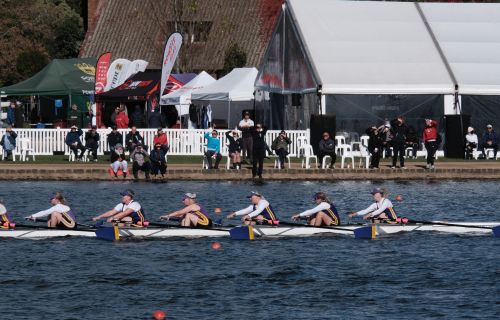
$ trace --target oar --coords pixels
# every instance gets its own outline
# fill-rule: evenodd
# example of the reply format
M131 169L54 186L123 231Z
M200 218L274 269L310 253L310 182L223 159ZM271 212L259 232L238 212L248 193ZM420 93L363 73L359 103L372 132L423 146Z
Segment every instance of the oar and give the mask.
M9 229L23 228L30 229L37 229L60 230L73 230L90 231L94 231L95 229L96 228L90 227L88 227L80 229L60 229L46 226L42 225L31 225L23 224L11 223Z
M459 224L442 222L434 221L416 220L404 218L398 218L397 221L403 224L409 223L413 223L429 225L436 225L451 226L469 228L483 229L487 229L492 230L495 237L500 237L500 225L492 227L491 227L472 225Z

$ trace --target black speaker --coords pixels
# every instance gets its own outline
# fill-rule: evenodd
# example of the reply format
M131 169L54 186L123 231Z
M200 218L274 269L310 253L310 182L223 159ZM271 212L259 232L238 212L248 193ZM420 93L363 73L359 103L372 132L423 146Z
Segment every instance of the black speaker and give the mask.
M311 115L310 122L310 142L316 155L318 153L318 149L319 143L322 138L322 135L325 131L329 133L332 140L336 139L335 138L336 130L336 115Z
M445 145L444 149L446 157L453 158L464 158L465 142L465 134L467 133L467 129L470 125L470 115L445 115Z

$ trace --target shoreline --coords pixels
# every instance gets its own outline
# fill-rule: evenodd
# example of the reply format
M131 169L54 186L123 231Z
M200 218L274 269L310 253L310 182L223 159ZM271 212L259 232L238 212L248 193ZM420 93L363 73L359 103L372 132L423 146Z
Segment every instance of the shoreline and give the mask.
M272 168L272 165L264 165L263 180L300 181L332 181L355 180L430 180L453 179L500 179L500 162L492 161L481 162L474 161L470 162L444 162L436 164L437 170L426 170L421 162L408 164L408 169L391 169L384 164L377 170L370 170L362 168L346 169L304 169L296 168L279 170ZM39 164L27 162L23 163L0 163L0 180L7 181L33 181L37 180L58 181L134 181L132 173L126 179L110 177L107 171L110 165L106 164L82 163L54 164ZM179 164L169 165L165 178L152 179L153 182L174 181L251 181L251 170L247 168L238 171L222 169L216 170L202 170L199 165ZM144 173L140 172L139 181L145 181Z

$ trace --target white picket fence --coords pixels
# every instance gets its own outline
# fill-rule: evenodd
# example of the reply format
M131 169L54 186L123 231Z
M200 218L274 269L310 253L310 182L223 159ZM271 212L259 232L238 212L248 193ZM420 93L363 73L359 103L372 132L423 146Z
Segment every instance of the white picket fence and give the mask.
M12 130L17 133L17 142L21 139L28 139L30 143L30 148L34 155L51 155L55 152L60 152L69 153L69 149L65 142L66 135L71 129L18 129L16 128ZM204 147L206 143L204 139L204 134L211 131L195 129L165 129L164 131L167 135L170 147L168 155L203 155ZM306 137L308 142L310 137L309 130L291 130L286 132L292 143L289 150L291 154L298 154L299 145L300 141L299 137ZM100 154L110 150L107 141L107 136L111 131L111 129L97 129L100 136L100 140L98 152ZM157 129L137 129L144 138L145 144L151 148ZM266 140L270 147L272 142L279 134L281 130L269 130L266 135ZM226 150L226 145L228 142L225 135L226 130L218 130L219 136L221 143L221 150ZM131 130L125 129L118 130L123 136L123 145L126 146L125 141L126 134ZM84 138L85 132L89 129L83 129L84 133L80 139L85 146ZM0 139L5 133L5 128L0 129ZM21 152L21 144L17 143L16 148L18 152Z

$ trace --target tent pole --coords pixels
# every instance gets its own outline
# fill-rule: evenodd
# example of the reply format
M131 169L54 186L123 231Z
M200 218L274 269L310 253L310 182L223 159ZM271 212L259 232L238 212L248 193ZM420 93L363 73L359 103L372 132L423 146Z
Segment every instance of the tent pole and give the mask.
M228 130L230 127L230 107L231 103L230 105L230 100L228 100Z

